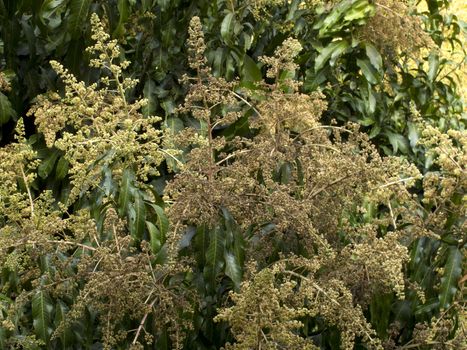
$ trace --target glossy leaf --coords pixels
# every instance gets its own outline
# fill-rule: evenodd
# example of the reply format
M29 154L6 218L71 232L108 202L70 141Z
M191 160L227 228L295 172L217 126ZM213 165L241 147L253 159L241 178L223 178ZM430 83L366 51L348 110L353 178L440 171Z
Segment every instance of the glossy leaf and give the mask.
M165 213L163 208L153 203L148 203L153 209L155 211L157 218L157 226L159 230L160 230L162 243L166 242L165 241L169 226L169 221Z
M440 64L439 56L435 53L431 53L429 56L428 61L429 65L429 69L427 74L429 81L434 82L438 74L438 72Z
M333 61L347 49L349 45L346 40L341 40L339 41L331 42L327 47L323 48L318 56L315 61L315 71L320 70L331 58Z
M77 38L80 34L83 29L83 24L86 21L92 0L71 0L69 5L70 13L68 20L68 30L71 34L73 38Z
M127 21L129 17L130 11L130 7L129 0L118 0L117 6L119 13L119 19L117 27L114 32L114 37L119 37L123 35L124 31L124 26Z
M381 72L382 68L382 58L380 54L376 48L371 44L366 42L365 47L367 56L373 66L377 71Z
M11 103L8 99L4 94L0 92L0 125L7 123L10 119L15 117L16 113L12 107Z
M141 240L144 234L146 221L146 209L144 201L142 196L139 191L135 191L134 202L130 204L129 217L130 221L129 226L131 235L137 240Z
M68 173L69 167L69 163L65 158L64 156L61 156L58 161L57 163L55 175L56 180L62 180Z
M148 116L152 116L156 114L157 108L159 104L158 103L157 94L156 92L157 88L155 83L152 79L148 79L145 83L143 90L143 92L144 98L148 101L146 105L142 108L143 115L147 117Z
M118 211L121 216L127 210L131 197L131 193L133 188L134 174L131 169L125 169L123 173L122 180L118 200Z
M59 151L57 150L53 150L55 151L50 152L44 160L42 160L38 168L38 173L40 177L44 179L47 178L52 171L59 155Z
M457 283L460 278L462 274L463 255L459 248L452 246L448 250L448 254L446 263L444 266L444 270L443 274L441 278L440 291L439 298L440 308L445 309L449 307L452 301L455 294L457 293L458 287Z
M50 297L47 292L40 290L33 295L32 300L32 308L33 326L36 334L38 338L42 340L46 343L48 343L53 330L52 325L53 303Z
M225 43L230 43L231 38L233 34L233 30L235 25L235 13L229 12L224 18L221 24L220 32L223 39Z
M357 59L357 64L360 68L363 74L363 75L369 83L373 84L377 84L378 82L377 72L368 60Z
M204 274L206 279L208 283L208 289L214 288L217 275L220 273L224 265L224 244L225 238L223 229L217 228L210 232L209 237L210 241L209 246L206 252L206 261L204 270Z
M224 256L225 262L225 273L234 283L235 287L237 290L240 288L240 284L242 279L242 269L240 265L240 263L237 259L235 255L229 252L225 252Z
M242 74L243 80L256 82L261 80L262 76L261 71L258 67L254 60L249 56L245 54L243 58L243 65Z
M407 153L409 149L409 144L407 139L402 135L391 132L386 132L386 134L393 149L394 153L398 153L396 152L400 151L403 153Z
M152 254L156 254L160 251L162 244L161 234L158 228L152 222L146 221L146 225L149 233L149 240L151 248Z
M55 304L55 316L54 318L55 328L59 326L62 322L66 321L67 314L69 310L68 306L61 300L58 300ZM64 331L59 334L59 336L62 348L65 349L70 346L73 342L73 334L69 327L65 327Z

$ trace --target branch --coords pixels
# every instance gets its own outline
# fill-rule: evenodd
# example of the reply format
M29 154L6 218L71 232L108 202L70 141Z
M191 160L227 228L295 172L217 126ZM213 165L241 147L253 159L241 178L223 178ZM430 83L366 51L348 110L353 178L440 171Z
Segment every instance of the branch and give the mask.
M244 98L240 95L233 91L229 90L227 91L229 91L236 97L242 101L250 107L256 112L258 116L262 117L261 113L250 103Z
M308 197L308 199L310 199L316 196L328 188L350 177L350 175L347 175L343 176L322 187L316 191L311 193Z
M31 192L28 184L26 175L24 171L23 165L20 166L20 167L24 183L25 183L25 185L29 199L30 204L31 216L33 219L34 215L34 204Z
M144 327L144 325L148 316L152 311L152 309L155 303L158 299L158 297L156 297L151 303L149 306L150 306L150 310L144 314L144 315L139 325L134 338L132 342L132 345L136 345L137 340L140 334Z
M387 183L378 187L379 188L383 188L388 187L392 185L397 184L401 182L404 182L420 178L418 177L410 177L402 179L401 179Z

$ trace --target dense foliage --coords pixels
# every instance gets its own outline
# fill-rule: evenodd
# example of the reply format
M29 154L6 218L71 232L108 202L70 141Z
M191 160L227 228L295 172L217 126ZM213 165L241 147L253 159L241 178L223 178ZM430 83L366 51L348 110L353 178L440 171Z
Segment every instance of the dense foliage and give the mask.
M465 284L467 152L466 119L456 71L465 61L466 24L449 12L447 0L426 0L426 10L407 0L267 1L263 0L195 1L173 0L0 0L0 349L462 349L466 338ZM447 45L452 49L449 60L440 49Z

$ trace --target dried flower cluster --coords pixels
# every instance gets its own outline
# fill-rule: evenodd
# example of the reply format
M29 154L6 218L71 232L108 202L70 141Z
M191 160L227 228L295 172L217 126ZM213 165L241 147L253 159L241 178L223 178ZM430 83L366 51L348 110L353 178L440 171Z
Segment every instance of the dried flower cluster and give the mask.
M467 216L467 197L466 193L467 183L467 173L466 169L467 159L467 136L465 131L455 130L448 130L445 134L429 125L424 125L422 137L418 142L428 148L427 153L434 157L434 162L438 167L439 171L433 171L426 174L423 180L424 194L423 202L430 211L426 213L426 217L425 224L428 229L439 235L445 228L449 227L452 239L459 242L461 247L466 240L465 233L467 229L467 223L465 219Z
M383 52L391 57L395 57L398 53L417 53L421 48L425 48L432 45L431 40L427 34L423 31L421 20L417 17L410 14L413 10L410 0L379 0L374 2L375 8L375 14L359 32L358 35L364 39L370 41Z
M447 240L458 258L466 244L466 132L453 130L443 133L415 118L422 131L418 145L434 160L434 170L424 175L404 158L382 156L356 123L323 125L321 117L329 106L320 90L304 94L297 79L297 57L303 48L298 40L287 37L271 56L258 57L266 72L265 79L247 87L214 75L208 65L201 19L193 17L188 31L189 65L194 75L181 78L187 89L185 100L175 113L190 120L189 126L178 132L160 123L161 118L141 115L146 100L129 101L127 95L137 82L124 76L129 63L119 61L122 55L117 42L110 39L97 15L92 15L92 67L102 72L98 83L86 86L57 62L50 62L65 85L63 94L53 92L40 96L29 112L50 149L59 152L70 165L71 194L60 204L49 191L39 191L37 173L41 162L26 137L22 118L16 126L16 141L0 149L0 286L0 330L18 334L24 313L42 313L31 325L39 336L12 337L6 344L11 348L35 349L55 344L88 325L96 325L91 341L99 341L104 349L158 347L161 340L174 349L186 348L200 328L216 323L227 326L231 342L224 349L319 349L317 337L328 331L338 333L339 349L350 350L362 345L369 349L394 349L403 330L398 323L391 324L386 338L366 315L376 297L387 294L396 302L418 297L422 304L430 303L420 285L407 277L409 246L421 237ZM416 20L409 16L407 2L382 0L376 5L376 14L359 34L388 52L424 44ZM456 326L448 313L463 308L457 297L431 323L419 322L407 347L461 348L462 336L451 336ZM171 172L159 207L149 185L166 165ZM260 15L279 5L279 1L249 1ZM241 134L222 132L241 123L247 123ZM138 238L131 231L138 214L142 226ZM316 1L295 2L300 8L316 6ZM159 215L152 222L145 213L151 209ZM413 188L416 184L423 186L423 200ZM203 266L197 258L208 260L209 254L215 257ZM0 72L0 90L7 87ZM161 220L165 209L171 223ZM200 240L203 244L204 251L195 251ZM388 32L402 25L404 32ZM439 279L443 284L444 271L439 270Z
M236 349L267 348L313 348L313 344L298 336L302 325L299 320L303 316L322 317L341 331L341 345L343 349L352 349L357 336L374 348L382 347L363 315L362 309L374 293L394 291L399 298L404 298L405 283L402 268L408 260L408 250L400 242L409 232L397 230L397 216L408 217L406 207L399 206L395 215L390 203L399 204L412 198L408 190L420 175L415 167L395 158L382 159L367 137L353 124L342 127L321 125L319 118L326 105L319 91L305 96L299 92L299 84L293 81L296 66L292 60L302 48L296 40L287 39L273 57L262 57L273 83L260 82L255 91L239 93L233 90L231 84L212 76L204 66L202 36L199 19L192 20L190 44L193 55L192 66L198 71L182 110L190 113L201 122L201 130L186 129L180 133L186 141L190 136L192 148L187 154L184 168L167 187L167 199L172 203L168 213L174 225L173 237L180 237L184 227L206 225L214 229L218 225L222 210L227 210L244 231L253 232L247 258L254 260L258 269L233 298L234 305L221 311L217 319L228 321L237 342L228 348ZM392 211L380 219L380 224L393 225L393 231L381 237L376 225L347 224L340 219L354 210L355 204L369 200L375 205L388 205ZM215 126L236 121L237 110L254 109L250 124L254 136L250 139L242 138L227 139L213 135ZM265 268L278 244L288 248L272 267ZM271 298L262 298L265 292Z
M92 15L93 38L97 43L88 50L99 57L91 61L92 66L103 70L100 87L96 84L89 86L79 82L58 63L51 63L65 83L65 94L51 93L41 96L28 114L35 116L39 131L44 135L47 145L63 151L66 159L71 165L69 174L73 188L65 206L55 201L50 191L35 193L36 171L41 162L25 137L23 122L19 120L16 129L17 141L0 148L0 264L4 276L15 276L15 286L2 278L0 317L2 330L14 332L21 327L21 316L28 308L40 313L40 322L34 321L34 327L42 336L42 340L32 337L21 339L12 337L8 348L35 349L46 345L45 340L67 338L72 329L80 329L82 319L96 317L97 331L104 349L111 349L125 341L135 347L153 343L153 337L165 331L172 340L173 349L182 348L185 331L190 327L188 315L191 309L193 294L177 284L169 285L170 278L184 276L186 269L182 264L158 265L146 241L138 247L129 233L128 224L118 217L115 193L103 191L99 186L105 175L118 182L126 168L134 168L141 184L150 175L158 174L156 168L165 158L159 149L162 133L155 124L160 120L155 117L144 118L139 111L146 101L128 102L124 92L134 86L135 80L123 78L123 70L129 63L118 63L120 52L115 41L110 40L97 16ZM101 230L88 208L81 210L77 201L95 188L104 193L104 222ZM140 325L136 330L125 327L129 321ZM49 326L54 318L55 331ZM74 205L73 213L67 212ZM157 317L150 316L157 310Z
M44 134L48 147L54 146L65 152L65 157L70 163L70 173L73 186L70 196L70 201L75 200L79 194L97 187L101 178L103 167L111 165L113 171L112 175L118 182L122 170L130 166L136 166L138 178L144 181L150 176L158 175L157 167L165 158L159 147L161 140L161 132L156 125L161 119L157 117L144 118L139 110L148 102L143 99L129 104L124 93L136 85L136 80L123 77L122 72L130 64L126 61L118 64L120 50L116 41L110 39L96 15L92 17L93 31L92 37L97 43L87 50L99 56L91 61L91 66L102 69L104 75L100 80L101 88L96 83L88 86L80 82L57 62L53 61L50 63L65 83L65 95L61 96L57 93L39 96L36 104L27 114L34 115L38 130Z

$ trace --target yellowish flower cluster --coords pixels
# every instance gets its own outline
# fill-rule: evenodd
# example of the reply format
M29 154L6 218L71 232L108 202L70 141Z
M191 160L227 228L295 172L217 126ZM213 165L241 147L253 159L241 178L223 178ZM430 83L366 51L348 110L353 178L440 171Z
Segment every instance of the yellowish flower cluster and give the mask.
M88 86L79 81L58 62L52 61L51 65L65 83L65 93L63 97L56 93L51 93L37 97L37 103L29 110L28 115L34 116L38 129L44 136L49 147L54 146L65 152L65 157L71 165L70 171L73 187L69 200L73 201L80 194L98 186L102 175L103 168L111 164L114 178L118 181L121 176L122 170L131 165L136 166L138 178L144 182L149 176L158 174L157 167L165 158L159 147L162 137L161 132L157 125L161 119L154 116L144 118L140 110L148 102L144 99L128 102L125 93L136 85L136 80L124 77L123 71L130 64L126 61L119 63L120 50L116 41L110 40L96 14L92 17L93 29L92 38L97 41L88 51L99 56L91 60L91 66L103 70L99 84L95 83Z

